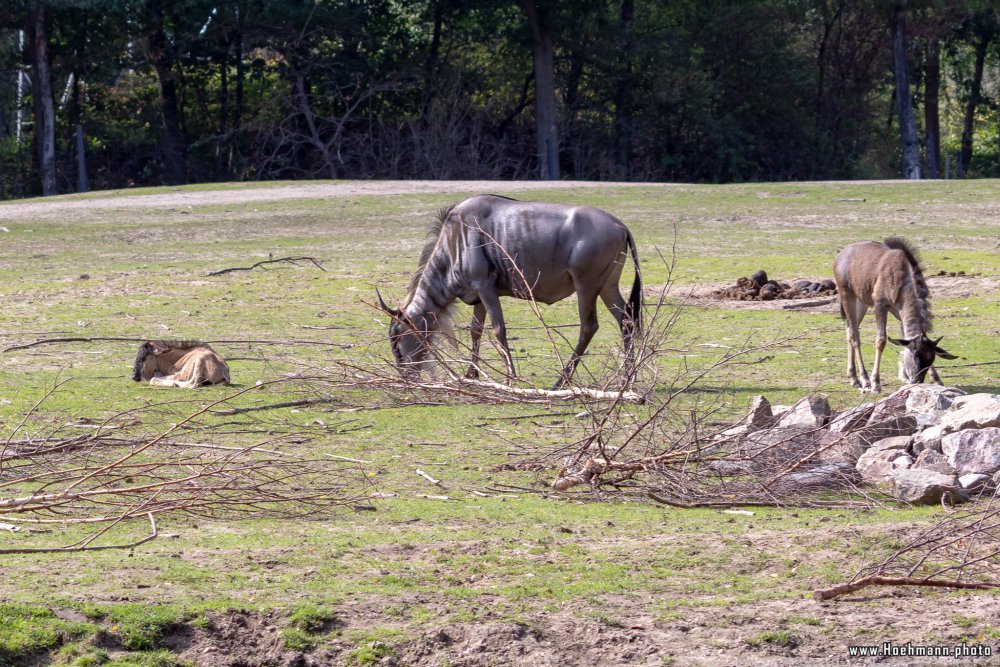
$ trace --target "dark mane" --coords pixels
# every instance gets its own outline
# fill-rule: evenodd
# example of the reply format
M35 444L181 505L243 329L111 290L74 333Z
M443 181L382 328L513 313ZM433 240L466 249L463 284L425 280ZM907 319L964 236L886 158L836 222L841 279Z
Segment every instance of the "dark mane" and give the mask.
M932 315L929 300L929 290L923 272L923 267L915 247L903 237L894 236L883 239L884 244L891 249L903 251L913 271L917 296L920 305L919 310L920 319L925 333L929 333L932 329Z
M440 207L435 220L429 226L426 236L426 241L421 253L417 269L411 278L410 282L407 289L407 301L411 298L417 287L428 262L433 252L445 221L456 204Z
M168 339L164 340L151 340L149 342L158 347L166 349L179 349L177 350L189 349L197 347L207 347L211 349L209 345L197 340L187 340Z

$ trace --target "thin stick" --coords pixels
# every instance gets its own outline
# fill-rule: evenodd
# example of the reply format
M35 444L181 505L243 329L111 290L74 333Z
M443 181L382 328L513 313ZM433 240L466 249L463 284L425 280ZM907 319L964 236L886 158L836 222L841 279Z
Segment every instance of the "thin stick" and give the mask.
M248 267L235 267L223 269L206 274L206 276L216 276L232 272L241 271L249 271L264 265L282 262L288 262L293 264L297 261L309 261L322 271L326 271L318 262L314 257L288 257L276 259L272 259L260 261Z
M993 588L1000 588L1000 582L969 582L947 581L906 577L890 577L874 575L849 583L840 585L825 589L819 589L813 592L813 598L818 601L828 600L838 596L851 593L866 587L875 585L888 586L911 586L934 587L981 590L987 590Z
M41 339L25 344L11 346L1 349L0 353L31 348L41 345L54 343L110 341L121 342L145 342L152 339L149 338L109 337L55 337ZM310 345L328 347L338 347L346 349L354 346L349 344L337 344L324 341L298 340L255 340L249 339L243 340L220 339L216 340L204 340L199 342L211 344L254 344L277 345Z
M419 468L415 470L416 473L431 483L439 486L441 485L441 481L434 478Z

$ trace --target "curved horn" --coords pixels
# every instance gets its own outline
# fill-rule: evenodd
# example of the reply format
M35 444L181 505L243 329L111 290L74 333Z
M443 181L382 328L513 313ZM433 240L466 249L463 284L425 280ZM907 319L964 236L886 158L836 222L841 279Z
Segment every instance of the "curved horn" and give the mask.
M937 346L943 338L943 335L937 339L933 341L932 341L935 346Z
M400 314L400 310L392 309L386 305L377 287L375 287L378 303L379 307L385 312L390 315L397 318Z

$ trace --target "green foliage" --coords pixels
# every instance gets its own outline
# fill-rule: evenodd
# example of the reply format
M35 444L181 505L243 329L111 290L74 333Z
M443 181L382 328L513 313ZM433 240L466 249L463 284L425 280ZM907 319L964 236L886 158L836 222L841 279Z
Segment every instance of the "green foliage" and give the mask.
M82 612L90 618L100 619L110 632L120 635L123 648L131 651L150 651L160 648L159 643L164 634L186 619L186 615L177 609L170 606L127 603L112 605L85 605Z
M55 138L61 191L76 189L76 124L86 133L85 157L92 189L164 183L175 177L164 158L166 92L158 80L173 77L186 181L320 177L465 178L521 178L535 174L532 43L519 3L478 0L463 3L441 0L289 3L189 0L153 5L117 0L63 0L51 3L52 87L58 97ZM888 26L884 3L841 3L770 0L696 2L636 0L633 21L623 23L621 2L545 2L542 18L553 43L562 171L571 178L724 182L871 177L898 173L898 130L883 123L891 102ZM996 48L996 9L967 1L947 9L942 3L919 3L910 12L915 100L921 104L922 67L929 35L943 42L943 90L941 116L944 153L956 154L979 43ZM30 125L19 144L14 140L17 112L16 70L27 65L15 38L31 4L20 0L0 13L0 200L37 192ZM969 176L999 174L995 103L988 88L980 92ZM22 95L21 112L31 121L31 90ZM986 81L995 75L996 59L989 50ZM169 49L155 47L156 35L169 36Z
M0 665L6 665L31 654L53 649L69 639L77 638L94 632L96 628L91 624L67 621L58 618L50 609L19 604L0 603Z

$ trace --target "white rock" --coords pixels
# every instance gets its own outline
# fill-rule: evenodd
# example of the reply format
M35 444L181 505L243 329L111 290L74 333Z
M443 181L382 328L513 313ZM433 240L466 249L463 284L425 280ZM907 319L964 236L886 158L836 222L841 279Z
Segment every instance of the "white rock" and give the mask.
M807 396L796 403L784 414L780 418L776 424L780 427L798 426L819 427L823 426L830 421L831 411L827 397L822 394Z
M991 479L989 475L981 474L967 474L959 477L958 480L959 484L964 488L971 491L977 491L983 487Z
M910 465L913 460L903 451L896 449L886 449L884 450L870 450L861 455L857 461L856 468L866 483L878 483L890 481L892 472L895 467L894 463L897 459L905 457Z
M965 394L961 389L933 384L918 384L911 387L907 395L905 405L906 412L913 414L934 414L948 409L952 404L955 398Z
M941 440L942 452L947 458L950 465L960 474L975 473L990 474L1000 469L1000 428L994 427L977 429L967 429L945 435Z
M949 409L942 417L939 424L942 435L972 428L979 429L1000 426L1000 395L982 393L956 397Z

